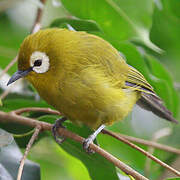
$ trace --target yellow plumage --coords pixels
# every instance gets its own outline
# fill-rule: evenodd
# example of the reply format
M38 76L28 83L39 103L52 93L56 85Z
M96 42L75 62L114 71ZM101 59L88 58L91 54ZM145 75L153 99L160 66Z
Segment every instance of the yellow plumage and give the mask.
M48 29L46 30L42 30L35 34L28 36L24 41L21 46L18 59L18 69L24 71L30 67L30 59L33 52L41 52L46 54L49 58L49 63L50 65L48 71L44 73L37 73L32 71L25 77L30 81L40 94L40 96L53 106L73 122L78 123L83 123L94 129L98 128L102 124L109 125L116 121L122 120L132 109L134 104L142 97L142 92L147 98L146 94L150 94L148 99L154 98L153 101L157 100L160 104L161 100L154 94L153 89L145 79L142 74L132 67L127 65L116 49L112 47L109 43L98 37L84 32L77 32L64 29Z

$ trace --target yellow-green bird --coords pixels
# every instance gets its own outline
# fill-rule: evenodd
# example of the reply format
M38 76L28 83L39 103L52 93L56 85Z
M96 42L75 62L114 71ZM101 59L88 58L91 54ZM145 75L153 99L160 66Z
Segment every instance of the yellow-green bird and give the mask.
M99 37L85 32L69 31L71 30L54 28L42 30L25 38L20 48L18 59L18 70L11 78L8 83L8 85L20 78L24 77L32 83L42 98L46 100L52 106L63 114L64 118L59 120L60 124L68 118L73 122L79 124L85 124L96 131L85 140L84 147L87 151L89 144L93 142L97 135L106 125L110 125L117 121L119 121L126 117L136 103L142 107L153 112L157 115L172 122L177 122L172 116L171 112L164 107L160 98L155 93L152 87L145 79L143 75L134 68L128 65L116 49L106 41ZM56 134L57 122L53 129L53 132L56 138Z

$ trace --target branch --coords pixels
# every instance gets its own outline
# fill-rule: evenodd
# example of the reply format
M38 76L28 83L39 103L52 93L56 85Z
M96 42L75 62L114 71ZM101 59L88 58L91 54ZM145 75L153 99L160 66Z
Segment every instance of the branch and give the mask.
M161 144L153 141L144 140L144 139L137 138L130 136L118 133L116 133L117 135L122 137L130 141L138 143L144 145L151 146L158 149L173 153L180 155L180 149L175 148L170 146ZM57 111L50 108L41 108L33 107L29 107L27 108L23 108L16 110L12 111L15 113L19 115L20 115L25 112L31 112L29 111L38 112L43 112L56 115L61 115L60 112Z
M43 5L43 7L39 7L36 14L36 18L34 24L32 28L31 33L35 33L39 31L41 27L41 21L43 13L44 5L46 2L46 0L40 0L40 1Z
M171 134L171 129L166 127L166 128L161 129L157 131L154 133L153 132L152 141L155 142L157 141L161 138L167 136ZM150 159L147 157L146 156L145 169L144 171L146 176L148 177L150 176L151 168L151 159ZM153 154L155 150L154 147L151 146L150 148L149 146L147 151L151 154Z
M175 148L167 145L165 145L155 142L142 139L133 137L131 136L125 135L118 133L119 136L123 137L128 140L130 141L144 145L150 146L155 148L163 150L169 152L173 153L178 154L180 155L180 149Z
M14 113L14 112L7 113L0 111L0 122L5 123L11 122L25 125L33 127L37 127L37 126L41 127L41 130L46 130L51 131L52 127L52 124L51 124L33 119L31 118L23 117ZM137 172L130 167L125 164L118 159L113 156L109 153L94 144L90 144L90 148L94 151L102 156L119 168L127 174L130 175L136 179L144 180L148 180L148 179ZM82 144L84 144L83 143L85 139L82 137L78 135L63 128L59 128L58 131L58 132L60 136L64 136Z
M123 137L118 134L111 132L107 130L103 130L102 133L107 134L121 141L139 151L145 155L149 158L151 159L162 166L175 174L180 176L180 172L179 172L165 163L160 160L144 150L143 149L128 141L126 138L133 139L133 137L127 136ZM38 108L32 107L28 108L22 108L11 112L19 115L25 112L33 111L44 112L57 115L61 115L60 114L58 111L50 109L51 108ZM138 139L142 141L148 145L150 144L149 142L144 140ZM170 152L171 148L171 147L163 145L163 149L164 147L165 146ZM175 149L175 152L179 152L179 150L174 148L172 148L174 152ZM158 144L158 145L161 149L161 144L155 143ZM136 139L137 141L137 138L134 138Z
M39 108L33 107L29 107L27 108L23 108L15 110L13 112L18 115L21 115L22 113L34 111L32 112L41 112L57 115L61 115L60 112L56 111L57 110L53 110L50 108Z
M128 145L142 153L146 156L162 166L172 172L176 175L180 177L180 172L176 170L170 166L160 160L154 156L152 155L148 152L143 149L132 143L126 139L120 136L119 136L115 133L111 132L107 130L102 130L102 133L107 134L121 141L122 142L123 142Z
M39 133L41 129L40 125L39 127L38 125L35 129L35 130L27 146L24 154L22 159L21 160L18 172L17 180L21 180L22 175L23 171L24 164L28 154L31 148Z

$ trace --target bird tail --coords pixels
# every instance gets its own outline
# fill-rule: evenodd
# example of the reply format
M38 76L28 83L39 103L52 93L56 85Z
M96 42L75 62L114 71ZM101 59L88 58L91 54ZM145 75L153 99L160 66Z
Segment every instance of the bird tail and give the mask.
M164 106L162 101L159 97L154 94L150 94L143 92L142 93L141 98L137 101L137 105L138 105L143 108L149 111L153 111L152 112L160 117L172 122L177 123L178 123L178 121L174 119L171 112Z

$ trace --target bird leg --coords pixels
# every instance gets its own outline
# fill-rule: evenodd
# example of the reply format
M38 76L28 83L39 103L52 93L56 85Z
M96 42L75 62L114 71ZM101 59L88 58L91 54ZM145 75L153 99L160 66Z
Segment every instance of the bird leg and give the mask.
M89 147L92 142L93 144L93 142L96 138L96 137L106 126L105 125L101 125L94 133L89 136L87 136L89 137L85 139L83 143L83 148L86 152L90 153L94 153L93 152L90 148L91 147Z
M59 127L60 129L60 127L63 128L65 128L62 124L63 122L67 120L67 118L65 117L61 117L60 119L56 120L56 121L52 128L52 133L54 137L56 142L59 144L60 144L65 141L66 138L61 136L60 137L57 131Z

